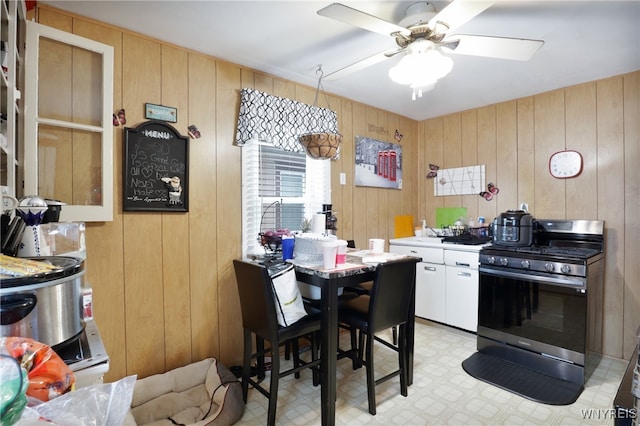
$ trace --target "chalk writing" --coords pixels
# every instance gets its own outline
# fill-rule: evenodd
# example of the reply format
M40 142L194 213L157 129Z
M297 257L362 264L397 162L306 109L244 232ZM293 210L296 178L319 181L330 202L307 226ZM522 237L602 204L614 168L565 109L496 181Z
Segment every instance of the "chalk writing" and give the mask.
M188 194L186 189L188 185L188 138L181 136L171 125L164 123L152 121L141 124L135 129L125 128L125 162L124 173L125 177L124 188L124 210L169 210L188 211Z

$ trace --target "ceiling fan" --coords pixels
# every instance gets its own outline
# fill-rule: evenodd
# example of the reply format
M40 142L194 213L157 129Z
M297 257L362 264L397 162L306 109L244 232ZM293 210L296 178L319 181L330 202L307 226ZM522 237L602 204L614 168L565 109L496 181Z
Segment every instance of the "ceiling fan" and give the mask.
M398 48L381 52L328 74L324 78L335 79L380 62L399 53L405 53L405 57L414 54L419 54L432 51L524 61L529 60L545 42L538 40L459 34L454 34L455 30L481 13L495 3L494 1L454 0L439 12L429 2L417 2L407 7L406 16L397 25L364 12L339 3L334 3L319 10L317 14L374 32L395 38ZM450 71L453 62L448 67Z

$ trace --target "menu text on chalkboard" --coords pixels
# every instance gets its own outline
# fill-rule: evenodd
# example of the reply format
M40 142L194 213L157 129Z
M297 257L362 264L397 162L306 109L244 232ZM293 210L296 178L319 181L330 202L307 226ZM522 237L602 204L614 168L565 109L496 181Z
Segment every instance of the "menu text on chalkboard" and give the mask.
M166 123L152 120L143 123L134 128L125 128L124 146L123 183L123 210L128 211L165 211L188 212L188 137L181 136L175 128Z

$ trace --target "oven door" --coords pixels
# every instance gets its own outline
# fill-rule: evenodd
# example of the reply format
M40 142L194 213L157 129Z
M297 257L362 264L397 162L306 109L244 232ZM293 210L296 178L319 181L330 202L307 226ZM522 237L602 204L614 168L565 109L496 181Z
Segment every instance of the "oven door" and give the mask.
M495 341L580 365L585 364L587 315L586 278L527 272L481 266L479 276L479 302L478 335Z

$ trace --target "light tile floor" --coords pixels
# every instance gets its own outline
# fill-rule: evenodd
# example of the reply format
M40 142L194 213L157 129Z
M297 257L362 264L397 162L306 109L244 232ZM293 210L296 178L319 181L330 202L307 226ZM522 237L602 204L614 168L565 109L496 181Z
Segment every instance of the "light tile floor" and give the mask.
M395 378L376 386L377 416L368 414L365 369L352 370L350 359L338 360L336 419L337 425L372 425L381 424L404 425L613 425L610 409L627 364L624 360L604 357L586 384L585 389L574 404L567 406L554 406L537 403L473 378L462 369L461 363L476 351L476 338L474 334L419 319L416 324L416 338L414 360L414 381L406 398L400 395L399 379ZM292 375L280 380L276 422L280 425L321 425L320 387L312 387L310 371L305 370L297 381ZM250 388L248 400L240 425L265 425L267 413L267 398ZM397 355L379 343L376 347L376 378L397 368ZM348 335L344 332L341 336L341 347L347 348Z

